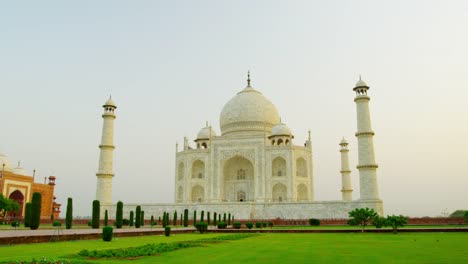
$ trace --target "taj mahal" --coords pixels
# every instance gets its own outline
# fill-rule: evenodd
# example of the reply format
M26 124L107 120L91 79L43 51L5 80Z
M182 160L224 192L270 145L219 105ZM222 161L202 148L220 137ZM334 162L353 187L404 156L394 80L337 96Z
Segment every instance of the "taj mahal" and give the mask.
M230 212L238 219L267 219L348 218L348 212L356 208L367 207L374 209L383 216L383 203L379 196L377 180L377 166L374 155L373 136L369 106L368 86L361 78L353 88L357 112L357 131L355 135L358 142L359 199L354 195L350 176L351 172L348 155L348 143L344 138L338 143L342 166L336 170L341 173L342 184L341 189L342 199L334 201L316 201L314 195L314 170L312 141L310 130L307 140L301 144L296 144L292 130L281 121L279 112L273 103L252 86L249 73L246 87L241 90L224 105L219 118L220 132L219 136L209 123L200 129L192 145L185 136L183 146L176 145L174 204L140 204L147 215L161 215L166 211L200 210L216 212ZM97 184L96 199L100 201L103 208L108 210L111 215L115 214L115 205L112 201L113 155L114 148L113 135L116 105L110 98L104 105L104 120L100 150L99 168L97 174ZM135 208L136 204L125 204L124 215Z

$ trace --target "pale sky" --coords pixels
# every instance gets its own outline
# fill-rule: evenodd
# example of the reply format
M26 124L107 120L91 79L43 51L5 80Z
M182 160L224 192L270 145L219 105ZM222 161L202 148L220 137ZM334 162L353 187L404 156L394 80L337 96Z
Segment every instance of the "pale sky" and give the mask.
M115 169L113 200L128 203L158 203L174 201L175 143L188 136L191 142L207 120L219 134L219 115L224 104L246 85L246 71L251 70L253 85L277 106L282 119L294 132L294 144L303 145L310 127L312 134L316 200L341 200L340 152L338 144L343 136L349 140L354 198L359 196L357 161L356 118L353 87L361 74L370 87L370 105L378 170L378 182L385 213L415 216L437 216L459 209L468 209L468 1L202 1L3 1L0 5L0 145L0 152L6 153L14 164L19 160L30 174L35 167L37 182L51 174L57 176L56 194L64 212L67 197L74 197L75 215L87 216L91 214L91 202L95 198L96 178L102 122L102 105L111 93L118 107L115 128Z

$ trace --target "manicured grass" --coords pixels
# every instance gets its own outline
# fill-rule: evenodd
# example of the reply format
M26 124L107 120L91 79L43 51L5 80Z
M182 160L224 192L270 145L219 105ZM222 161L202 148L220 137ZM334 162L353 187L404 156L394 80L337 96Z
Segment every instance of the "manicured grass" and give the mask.
M133 259L131 263L277 263L419 263L468 263L468 255L465 248L468 243L468 233L405 233L395 234L354 233L332 234L328 233L312 234L297 234L264 234L239 240L204 245L204 247L190 248L164 253L158 256L144 257ZM33 257L38 258L44 256L56 258L73 254L85 249L121 248L153 243L183 241L219 236L223 234L186 234L167 237L156 236L121 238L111 242L93 241L80 241L8 246L0 246L0 261L13 260L29 260ZM109 260L87 260L91 263L123 263L129 261L125 259L119 260L111 259Z
M305 226L273 226L273 229L294 230L298 229L301 230L307 229L318 230L324 229L326 230L330 229L331 230L336 229L355 230L359 230L362 228L359 226L340 225L314 226L307 225ZM452 225L407 225L403 227L399 227L399 229L402 228L454 228L463 227L468 228L468 225L460 225L454 224ZM366 226L366 229L376 229L375 226L369 225L371 226ZM384 227L381 229L391 229L391 227ZM269 227L264 228L269 230ZM245 228L245 226L242 227Z

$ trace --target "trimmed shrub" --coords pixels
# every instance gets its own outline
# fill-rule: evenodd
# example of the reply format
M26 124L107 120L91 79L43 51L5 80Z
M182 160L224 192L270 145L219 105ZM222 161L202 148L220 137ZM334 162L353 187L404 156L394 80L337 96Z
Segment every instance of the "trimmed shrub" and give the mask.
M239 229L241 228L241 223L239 222L234 222L233 225L234 228Z
M93 208L92 213L92 228L95 229L99 228L100 224L100 203L98 200L94 200L92 204Z
M122 225L125 226L129 226L130 224L130 223L129 219L122 219Z
M464 213L465 223L468 223L468 211L465 211Z
M184 209L184 221L183 226L186 227L188 226L188 209Z
M143 226L144 226L144 211L141 211L140 225Z
M19 227L20 223L19 225L19 221L15 220L17 221L12 221L11 224L11 226L16 228Z
M92 227L92 221L88 221L87 225L90 227Z
M255 225L256 228L261 228L262 227L262 223L260 222L256 222Z
M210 212L207 212L207 225L210 225Z
M226 222L218 222L217 227L220 229L225 229L227 226Z
M262 226L264 229L267 225L267 223L266 222L262 222Z
M253 223L249 222L248 222L245 224L248 229L252 229L253 227Z
M177 224L177 211L174 211L173 220L173 225L176 226Z
M309 220L309 224L312 226L318 226L320 225L320 221L321 220L312 218L310 219Z
M111 242L110 241L112 240L113 232L113 227L109 226L104 226L103 228L102 237L103 241Z
M71 229L72 225L73 215L73 209L72 198L69 197L67 201L66 216L65 222L66 228L67 229Z
M30 223L30 229L34 230L38 229L40 222L42 198L41 194L38 192L34 192L32 198L31 214Z
M130 217L129 222L129 226L133 226L134 224L134 212L132 211L130 211L130 214L129 219Z
M207 223L206 223L202 221L202 222L195 223L197 224L195 226L198 231L202 234L208 230L208 226Z
M164 233L166 237L170 236L171 228L170 226L166 226L164 230Z
M215 225L216 227L217 223L217 214L215 211L214 214L213 225Z
M272 230L273 224L273 223L271 220L269 223L268 221L268 225Z
M230 226L231 224L231 215L229 212L227 225Z
M61 227L61 222L59 221L54 221L52 224L53 227Z
M108 210L105 210L104 221L104 226L108 226Z
M24 227L30 227L31 216L31 212L32 204L31 202L27 203L26 202L25 208L24 225Z
M193 224L195 227L196 222L197 212L198 211L194 210L193 219Z
M116 217L116 228L122 228L123 222L123 202L119 201L117 202Z
M141 206L136 206L135 217L135 226L136 228L140 228L141 224Z
M204 222L204 212L202 209L201 214L200 221L203 222Z

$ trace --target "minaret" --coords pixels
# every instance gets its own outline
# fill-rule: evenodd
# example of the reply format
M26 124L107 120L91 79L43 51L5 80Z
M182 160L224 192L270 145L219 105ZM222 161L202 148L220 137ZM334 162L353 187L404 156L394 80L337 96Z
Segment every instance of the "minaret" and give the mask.
M104 205L110 205L112 202L112 179L114 175L113 170L113 152L115 148L113 143L114 125L114 120L116 117L114 112L117 107L110 97L103 106L104 110L103 116L103 125L101 143L99 146L100 150L99 166L97 174L97 180L96 199L100 201L101 206Z
M360 78L353 90L357 93L355 98L357 113L357 129L356 136L358 140L358 150L359 162L357 168L359 170L360 186L360 200L379 200L379 194L377 182L377 173L376 173L378 166L375 161L373 139L374 133L371 127L371 121L369 107L369 102L370 98L367 94L369 88L365 82Z
M339 145L341 146L340 150L341 156L341 170L340 172L342 176L342 200L345 201L352 201L352 188L351 179L350 177L351 171L349 167L349 158L348 154L349 152L348 145L349 145L347 141L343 138Z

